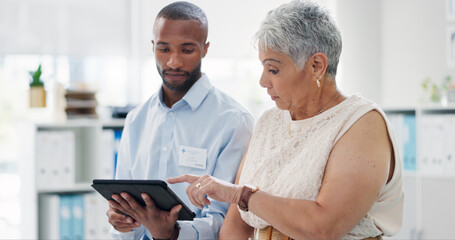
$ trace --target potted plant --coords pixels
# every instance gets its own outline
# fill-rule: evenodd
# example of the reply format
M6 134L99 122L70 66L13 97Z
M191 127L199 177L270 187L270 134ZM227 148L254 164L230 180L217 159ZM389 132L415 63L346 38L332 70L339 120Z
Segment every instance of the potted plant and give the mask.
M30 87L30 93L29 91L30 97L30 107L46 107L46 93L44 89L44 83L40 78L42 73L41 68L41 63L36 71L30 71L30 73L32 80L29 85Z

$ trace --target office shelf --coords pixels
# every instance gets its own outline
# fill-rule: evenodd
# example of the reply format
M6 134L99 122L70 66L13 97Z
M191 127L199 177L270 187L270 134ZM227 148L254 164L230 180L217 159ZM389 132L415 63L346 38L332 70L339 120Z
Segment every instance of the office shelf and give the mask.
M384 108L386 113L393 126L398 139L404 165L403 179L405 196L405 200L403 226L399 233L391 239L455 239L455 234L451 229L455 222L453 218L455 214L455 192L451 190L455 188L455 105L446 106L432 105L413 108ZM409 119L414 119L414 125L409 123ZM404 124L404 118L408 119L408 123ZM414 147L409 146L414 143Z
M103 122L96 120L83 120L79 119L56 123L21 123L19 127L20 131L20 141L22 145L21 158L19 169L22 181L21 192L21 201L22 213L21 220L23 232L21 238L26 239L63 238L67 237L65 230L73 228L72 234L77 234L68 238L101 239L109 238L109 225L105 212L107 208L107 201L92 189L91 183L94 178L114 178L116 142L123 128L123 120ZM70 200L69 209L78 209L71 219L80 219L78 224L76 220L66 223L60 215L64 206ZM65 224L71 224L64 228Z

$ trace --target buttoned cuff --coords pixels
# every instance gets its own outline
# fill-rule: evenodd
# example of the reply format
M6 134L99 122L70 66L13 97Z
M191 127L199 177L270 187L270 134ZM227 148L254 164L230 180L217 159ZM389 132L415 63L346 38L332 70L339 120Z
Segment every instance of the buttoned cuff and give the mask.
M133 229L132 231L124 233L120 232L116 230L112 227L110 229L110 234L113 239L124 240L134 240L136 235L136 233L139 228Z
M179 221L180 231L178 240L192 240L199 239L199 234L197 230L191 222L187 221Z

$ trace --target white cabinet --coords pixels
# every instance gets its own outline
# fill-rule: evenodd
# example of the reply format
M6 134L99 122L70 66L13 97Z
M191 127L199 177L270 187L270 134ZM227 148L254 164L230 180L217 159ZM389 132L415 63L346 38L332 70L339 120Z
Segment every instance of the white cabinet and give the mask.
M411 109L384 109L393 126L399 142L399 150L402 155L404 170L403 180L404 186L405 200L403 226L399 233L391 239L455 239L455 233L452 228L455 224L455 176L455 107L419 107ZM406 116L408 120L414 118L416 122L414 126L403 120ZM410 145L415 144L414 148Z
M60 239L67 237L71 238L97 239L107 237L109 227L105 213L108 203L90 187L93 178L113 178L114 174L116 143L123 127L123 120L106 123L93 120L75 120L56 124L49 123L43 124L25 123L19 124L19 135L22 149L19 167L22 182L21 187L21 204L22 208L21 219L22 239L40 239L58 235ZM51 228L55 232L49 232Z
M451 179L447 178L434 178L426 177L421 180L421 191L422 213L422 231L420 237L423 239L455 239L455 234L453 230L455 223L455 178Z

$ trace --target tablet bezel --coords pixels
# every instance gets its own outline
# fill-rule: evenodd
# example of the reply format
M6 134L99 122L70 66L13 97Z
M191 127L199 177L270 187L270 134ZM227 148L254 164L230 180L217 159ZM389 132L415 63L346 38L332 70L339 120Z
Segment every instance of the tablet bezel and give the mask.
M124 180L102 179L94 179L91 186L107 200L113 200L111 196L114 194L119 194L122 192L126 192L133 196L139 203L145 206L145 203L141 197L142 192L149 194L149 195L159 209L166 211L170 211L173 206L180 204L182 205L182 209L180 210L178 220L193 220L196 214L190 210L186 204L167 186L167 183L161 180Z

